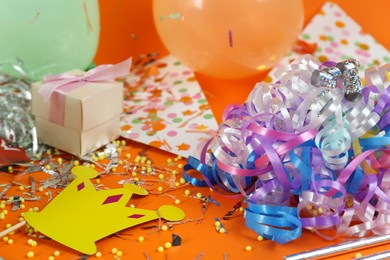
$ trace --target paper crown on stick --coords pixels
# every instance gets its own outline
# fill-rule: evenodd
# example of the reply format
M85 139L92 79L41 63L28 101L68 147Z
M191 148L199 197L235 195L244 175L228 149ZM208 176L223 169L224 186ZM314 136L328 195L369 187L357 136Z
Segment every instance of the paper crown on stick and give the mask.
M94 254L97 250L95 241L127 228L156 219L161 217L170 221L177 221L183 219L185 215L183 211L177 207L168 205L162 206L157 211L144 209L125 207L132 194L143 195L149 194L146 190L133 184L124 184L122 188L96 191L90 180L99 174L91 168L83 166L73 167L72 173L78 177L71 183L58 195L40 212L27 212L24 216L27 223L40 232L58 242L83 253L88 254Z

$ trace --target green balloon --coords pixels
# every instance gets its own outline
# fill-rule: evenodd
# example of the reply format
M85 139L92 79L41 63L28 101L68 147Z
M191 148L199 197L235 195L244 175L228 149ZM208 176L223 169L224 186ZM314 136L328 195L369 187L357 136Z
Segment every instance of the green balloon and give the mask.
M86 69L92 61L97 50L100 28L98 0L0 0L0 72L15 75L15 70L19 65L32 80L38 80L48 74L56 74L75 69Z

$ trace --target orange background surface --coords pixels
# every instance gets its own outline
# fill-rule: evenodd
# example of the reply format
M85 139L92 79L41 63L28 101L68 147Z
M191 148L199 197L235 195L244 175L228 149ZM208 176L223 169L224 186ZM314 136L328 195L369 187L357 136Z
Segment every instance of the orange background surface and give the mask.
M129 56L137 57L138 55L157 51L164 55L169 54L160 40L153 23L151 0L135 1L118 0L114 1L106 1L100 0L102 14L101 21L101 38L96 59L96 63L114 63L122 60ZM347 1L343 0L335 0L335 2L360 25L364 31L370 34L385 47L390 50L390 35L385 28L388 23L388 13L390 9L390 2L386 0L376 0L372 2L364 0ZM221 122L223 110L228 104L244 102L255 84L264 78L264 74L249 78L238 80L226 80L213 78L199 74L195 74L203 90L209 94L207 98L218 122ZM236 250L242 253L242 259L260 259L260 257L273 256L273 259L279 259L285 255L311 248L326 246L327 242L315 235L305 234L302 238L283 246L267 242L250 255L244 253L240 247L236 245ZM305 11L305 26L326 1L322 0L303 0ZM200 229L198 235L204 238L205 244L199 248L209 247L209 248L226 246L227 240L216 239ZM206 250L205 259L222 259L221 250ZM244 237L253 236L252 232L241 227L235 226L241 232L247 233ZM234 234L229 234L228 243L235 247L235 242ZM189 254L182 259L192 259ZM244 225L244 221L239 221L238 225ZM137 39L132 38L135 34ZM194 246L199 247L198 243Z
M114 0L108 1L100 0L101 16L101 36L97 54L95 59L98 64L105 63L116 63L132 56L136 59L141 54L156 52L160 52L162 56L168 54L159 37L153 23L152 8L152 0ZM387 0L377 0L373 1L359 0L349 1L343 0L333 1L337 4L358 23L362 26L363 30L371 35L388 49L390 49L390 36L386 29L386 24L389 24L388 15L390 8L390 2ZM226 105L233 103L240 103L244 102L255 83L261 81L265 75L261 75L241 80L224 80L212 78L203 75L197 74L197 78L204 91L208 92L212 98L208 97L209 102L216 118L220 122L221 116ZM303 0L305 11L305 24L307 24L318 11L326 0ZM224 91L220 91L223 87Z
M208 188L200 188L186 186L169 194L178 198L183 202L179 205L186 213L187 217L195 219L200 216L201 204L195 199L182 196L185 189L190 189L192 194L199 192L211 195L222 205L218 207L212 204L208 205L204 220L199 225L195 222L175 226L173 231L162 232L159 236L156 232L136 227L120 232L123 238L114 237L103 239L97 243L98 250L102 252L104 259L115 259L110 252L113 246L123 251L124 255L121 259L145 259L144 252L151 256L151 259L242 259L281 259L286 255L342 242L342 238L329 242L307 231L303 231L303 235L298 239L285 245L280 245L272 241L257 241L257 235L251 230L246 228L242 212L236 213L232 219L222 223L229 233L221 234L217 233L214 227L214 218L223 216L238 201L230 200L210 192ZM132 56L136 59L138 55L157 51L164 55L169 54L159 39L153 24L152 15L152 0L100 0L101 14L101 34L99 48L95 60L97 64L108 63L116 63ZM390 49L390 36L386 29L390 7L390 2L386 0L365 1L361 0L348 1L340 0L334 2L338 4L367 31L388 49ZM222 112L226 105L233 103L243 103L256 82L260 81L264 75L238 80L226 80L216 79L197 74L197 79L204 90L209 93L208 99L216 118L220 123ZM22 228L12 237L16 243L9 245L0 240L0 257L7 259L26 259L26 251L34 250L37 259L46 259L56 250L61 251L61 255L55 259L79 259L79 253L60 245L56 242L45 239L37 239L39 245L34 249L26 243L28 238ZM124 154L128 152L132 154L133 158L144 149L155 165L166 167L166 160L174 155L128 141L123 149L121 158L125 159ZM168 196L151 196L147 198L136 198L132 201L137 207L154 209L163 204L174 204L172 198ZM311 18L319 9L326 0L304 0L305 10L305 25ZM182 246L168 249L163 253L157 253L156 248L169 240L172 233L179 234L183 240ZM102 183L111 188L119 187L118 182L120 176L113 175L102 178ZM383 246L360 251L363 255L377 251L387 250L389 246ZM17 216L10 213L6 221L0 219L0 225L17 222ZM15 175L2 173L0 179L1 183L14 180ZM28 207L37 206L42 209L47 201L44 197L41 201L28 203ZM334 259L351 259L357 252L350 252L345 255ZM28 176L16 180L28 186ZM136 240L142 234L145 238L144 243L140 243ZM253 250L249 252L244 251L246 245L251 245ZM36 174L37 180L48 176ZM10 192L18 193L17 188L13 187ZM143 225L143 227L157 224L153 222ZM182 159L177 162L184 164L186 160ZM228 258L224 258L224 253L228 253ZM100 228L98 222L95 228ZM90 259L97 258L93 255Z

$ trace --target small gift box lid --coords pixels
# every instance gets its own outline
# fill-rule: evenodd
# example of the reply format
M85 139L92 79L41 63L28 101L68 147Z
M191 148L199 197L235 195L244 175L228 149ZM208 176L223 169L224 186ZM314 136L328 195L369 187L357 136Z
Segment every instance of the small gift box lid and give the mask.
M105 122L117 116L122 112L123 92L123 83L112 81L114 82L74 82L71 90L64 93L65 97L63 126L77 131L84 132ZM34 116L50 121L49 116L53 99L51 98L46 102L42 96L38 91L42 87L43 83L42 81L32 84L32 107L31 111ZM76 70L66 74L83 75L85 72ZM61 92L61 90L57 90L57 92Z

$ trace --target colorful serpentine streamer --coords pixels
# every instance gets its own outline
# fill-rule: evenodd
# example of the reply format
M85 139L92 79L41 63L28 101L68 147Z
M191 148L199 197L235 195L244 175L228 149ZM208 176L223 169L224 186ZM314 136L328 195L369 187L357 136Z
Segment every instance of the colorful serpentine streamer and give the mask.
M277 83L258 83L248 97L247 101L242 105L230 105L225 110L222 123L217 134L204 146L199 160L190 156L184 169L185 179L194 185L203 186L207 185L217 192L221 192L232 198L243 196L247 204L245 212L246 225L260 235L282 244L300 237L303 228L310 230L327 239L332 239L339 236L358 237L374 234L390 234L390 131L390 85L389 81L390 63L379 68L371 68L365 71L365 87L361 82L358 75L358 62L352 59L337 63L333 62L319 63L317 59L309 55L304 55L276 73ZM192 169L202 173L203 181L191 176Z

